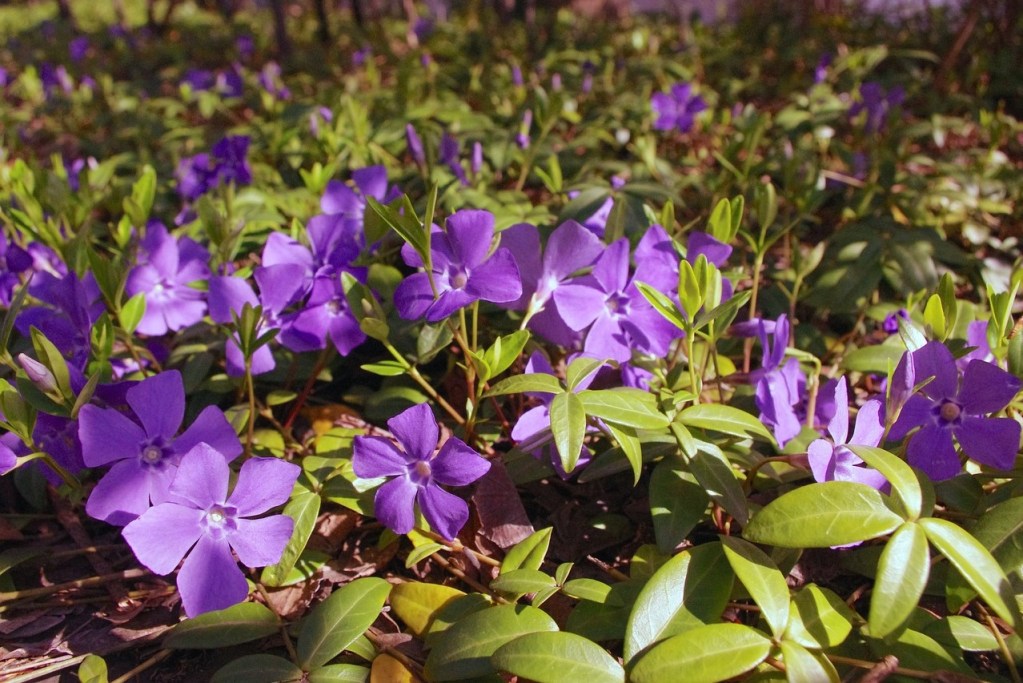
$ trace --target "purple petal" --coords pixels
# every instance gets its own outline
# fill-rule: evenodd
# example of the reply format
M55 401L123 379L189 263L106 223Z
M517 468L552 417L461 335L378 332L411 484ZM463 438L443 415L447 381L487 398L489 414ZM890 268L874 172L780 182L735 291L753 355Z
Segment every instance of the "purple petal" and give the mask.
M254 274L254 278L259 287L261 300L266 309L275 312L280 312L299 299L304 294L309 283L309 271L305 266L297 264L279 264L274 266L257 268Z
M177 370L170 370L147 378L126 391L126 401L141 421L147 436L151 438L158 436L168 439L176 434L183 420L185 407L184 387L181 375Z
M417 320L423 318L429 308L433 305L435 298L428 275L421 272L408 276L399 284L394 293L394 304L400 316L407 320Z
M816 439L807 447L807 456L811 471L816 482L821 482L831 481L835 480L835 450L833 445L824 439Z
M884 427L882 415L883 405L881 401L876 399L871 399L864 403L857 414L854 432L848 443L857 445L878 446L884 433Z
M1019 423L1010 418L990 418L964 417L961 424L955 429L955 435L967 456L977 462L1002 470L1009 470L1014 467L1020 444L1021 429Z
M603 251L604 245L598 237L577 222L570 220L560 225L551 235L547 243L543 258L543 272L554 276L559 280L563 280L576 271L592 264ZM504 238L502 232L502 245Z
M381 437L359 436L353 440L353 452L352 463L355 473L360 477L369 479L378 477L401 476L407 473L410 466L414 461L409 455L401 451L388 439Z
M958 399L967 414L976 415L996 412L1004 408L1020 390L1020 379L993 364L980 360L973 360L967 366L964 372L962 386Z
M457 289L449 289L446 291L441 292L439 297L430 307L426 313L426 320L431 323L440 322L459 310L479 299L466 289L459 290Z
M694 231L689 233L687 241L687 260L694 264L699 255L704 255L711 264L720 267L725 263L731 254L733 248L702 231Z
M430 462L433 479L440 484L455 486L465 486L477 480L489 471L491 463L458 438L451 437L444 444L435 458Z
M210 315L214 322L225 324L232 323L232 310L239 314L246 303L254 307L259 305L259 301L251 287L246 281L238 277L226 276L216 276L209 279L209 287L208 298Z
M230 470L225 457L205 443L200 443L186 453L180 460L176 474L170 487L172 502L190 505L195 508L204 510L216 505L223 505L227 498Z
M584 278L583 280L563 285L557 288L554 293L554 301L561 318L569 328L578 331L582 330L594 322L596 318L606 312L605 305L608 297L608 293L596 287L596 281L592 278Z
M456 212L447 219L446 226L452 249L458 261L470 268L481 264L489 251L493 237L495 220L493 214L488 211L463 209Z
M439 438L439 426L430 406L424 402L411 407L387 421L389 429L410 457L415 460L429 460L436 449Z
M584 346L585 353L590 356L602 359L610 359L620 362L624 362L630 360L632 356L632 341L623 329L620 322L605 313L597 318L587 334Z
M165 503L151 508L124 528L122 534L134 553L139 562L157 574L166 575L174 570L188 551L202 534L201 521L205 512L194 508L172 503Z
M607 293L617 292L624 290L628 282L629 266L629 244L627 238L621 238L608 246L598 259L592 272L592 277L598 281L601 289Z
M345 214L353 212L356 207L360 205L361 200L355 192L348 185L336 180L332 180L328 183L320 203L321 209L325 214Z
M498 249L485 263L472 270L466 286L466 291L476 298L491 302L500 303L513 301L519 298L522 292L522 285L519 272L511 253L506 249Z
M836 409L834 416L830 421L828 425L828 431L832 438L836 444L843 444L848 443L849 413L848 408L848 390L846 378L844 376L834 385L834 402Z
M79 411L79 436L82 443L82 457L86 466L93 467L105 465L114 461L127 459L136 460L140 453L142 443L146 440L146 434L137 424L116 410L100 408L96 406L87 404Z
M415 521L414 508L415 498L419 488L404 476L400 476L384 484L377 490L374 500L374 513L378 520L398 535L406 534L413 529Z
M358 321L349 310L331 317L328 329L330 339L341 356L346 356L368 338L361 328Z
M248 586L244 576L232 556L229 544L226 538L216 540L203 534L195 547L186 558L177 578L177 585L187 616L193 617L206 612L223 609L244 601L248 594Z
M961 471L961 465L953 444L951 430L930 424L925 426L911 438L907 450L907 459L910 465L922 470L935 481L940 481L954 477Z
M523 284L521 297L517 300L507 304L508 308L517 310L525 308L541 277L541 263L540 256L541 252L539 232L535 225L525 223L521 223L512 226L501 232L501 247L510 252L514 259Z
M551 421L548 407L545 405L532 408L522 414L511 431L511 438L524 450L532 450L542 443L550 440L552 436L550 431Z
M237 531L227 538L243 564L249 567L263 567L277 563L280 559L293 531L294 521L286 515L275 515L261 519L254 520L244 519L236 519Z
M237 509L237 516L248 517L259 515L277 506L286 503L301 471L300 466L275 458L255 457L248 460L242 465L235 487L227 501L229 505ZM266 566L253 564L246 562L250 566Z
M213 406L207 406L197 417L193 422L173 443L174 450L180 454L186 453L200 443L205 443L224 456L229 462L242 453L243 448L237 435L220 408Z
M381 164L354 170L352 176L354 182L364 196L372 197L383 202L387 189L387 173L386 168Z
M468 520L469 513L468 506L465 501L458 497L445 491L437 486L427 486L420 489L418 499L419 505L426 520L435 531L446 539L453 540Z
M143 514L150 506L150 487L147 473L136 458L116 463L95 486L86 504L86 511L91 517L117 525L123 525Z
M263 267L271 267L284 264L299 265L305 270L311 273L313 266L313 259L308 248L283 233L273 232L268 236L263 249L261 262Z
M920 395L911 395L903 406L898 418L889 431L888 439L894 441L900 441L914 428L932 421L932 410L934 405L932 401Z
M920 391L926 396L933 399L950 399L956 396L958 381L958 373L954 358L948 348L938 341L932 341L912 353L912 360L914 367L915 381L919 384L929 377L935 378Z

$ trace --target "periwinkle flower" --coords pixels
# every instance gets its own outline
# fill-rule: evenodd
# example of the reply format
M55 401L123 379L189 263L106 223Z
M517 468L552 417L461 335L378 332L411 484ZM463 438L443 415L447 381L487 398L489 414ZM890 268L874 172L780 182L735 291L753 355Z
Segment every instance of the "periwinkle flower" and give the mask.
M692 85L688 83L677 83L671 87L670 94L658 92L651 97L651 105L657 117L653 125L655 130L667 131L674 130L683 133L690 131L694 124L696 115L707 109L706 103L700 96L693 93Z
M190 283L206 280L209 276L209 253L204 247L187 237L175 239L161 223L155 222L148 226L145 237L141 240L137 264L129 273L125 288L126 295L130 297L145 292L145 312L136 330L143 334L156 336L179 330L202 320L206 312L205 294L200 290L190 287Z
M90 42L87 36L78 36L70 41L68 45L70 58L75 62L80 62L86 57L90 46Z
M390 419L386 424L401 448L384 437L361 436L354 438L352 465L357 476L364 478L394 477L379 488L375 494L374 507L376 517L396 534L406 534L414 528L416 504L432 528L446 539L454 539L469 518L468 506L464 500L444 490L441 486L465 486L482 477L490 468L490 463L457 437L449 437L436 453L440 432L438 424L428 404L418 404Z
M760 340L763 353L762 367L751 374L750 379L755 388L755 403L760 412L760 420L772 429L779 444L783 446L801 431L801 408L804 401L806 381L796 358L785 359L785 351L788 346L790 337L790 325L786 316L782 315L775 321L758 320L756 324L756 333Z
M887 315L882 322L882 327L883 331L890 335L899 332L899 319L909 321L909 313L905 308L901 308Z
M211 89L215 83L215 76L212 71L207 69L191 68L186 71L181 81L188 85L193 92L205 91Z
M237 185L246 185L252 183L252 173L247 157L250 140L249 136L226 136L215 144L210 153L202 153L180 159L175 171L178 193L187 201L193 201L213 188L219 185L233 182Z
M432 323L441 321L460 309L478 300L500 303L514 301L521 296L522 288L519 272L511 252L505 248L499 248L487 257L494 234L494 215L487 211L463 209L451 215L446 222L446 231L433 231L431 241L432 273L419 272L406 277L394 292L394 303L401 317L410 320L423 318ZM424 267L422 259L406 244L402 251L405 261L409 266Z
M286 288L261 288L259 298L245 279L232 276L214 276L209 279L209 292L208 297L210 317L215 322L226 325L234 322L236 316L240 315L246 305L262 308L262 315L258 325L257 336L282 327L282 310L293 302L299 294L303 283L300 279L292 280ZM242 376L245 372L245 358L240 348L238 334L234 333L227 341L225 351L227 371L230 376ZM276 364L269 345L263 344L252 354L250 371L254 375L264 374L273 370Z
M186 614L191 617L207 612L226 608L243 601L248 594L248 585L232 554L232 549L245 566L260 567L278 563L293 531L294 520L283 514L254 518L287 501L301 469L296 465L276 458L251 458L242 465L233 491L228 495L230 471L227 456L208 444L198 443L182 456L168 491L166 501L152 507L124 528L122 534L140 562L156 574L169 574L184 559L177 577L177 585Z
M877 82L864 82L860 87L859 93L860 97L849 109L849 115L850 119L857 117L860 113L865 112L865 118L864 127L867 132L874 133L880 131L889 115L896 112L905 98L905 92L902 87L896 86L887 91Z
M384 203L393 199L398 190L389 186L386 168L380 164L354 170L352 174L352 186L334 179L328 183L320 202L321 212L308 221L308 231L315 250L325 259L336 266L347 265L358 257L361 250L366 247L364 236L364 220L368 197Z
M529 146L531 141L530 134L530 130L532 126L533 118L533 114L532 110L528 109L524 112L519 129L515 139L517 144L521 149L525 149Z
M145 512L151 504L167 502L171 483L183 455L201 442L211 444L227 462L243 452L241 443L221 410L214 406L206 407L183 433L176 435L184 419L185 397L183 381L179 371L171 370L147 378L127 390L125 395L131 416L117 409L86 405L79 412L79 435L84 463L91 468L114 464L92 491L86 505L86 512L94 518L120 525L128 522Z
M472 148L471 161L470 167L474 177L478 175L482 169L484 161L483 146L480 141L475 141Z
M814 83L817 84L823 83L827 79L828 71L833 59L832 53L823 53L814 69Z
M406 138L407 148L414 161L421 166L425 165L426 159L422 140L412 123L406 124Z
M33 258L29 252L16 244L8 242L5 234L0 230L0 306L9 307L14 291L21 284L21 274L31 269L33 265Z
M468 186L469 182L460 161L460 144L456 138L446 132L442 136L439 149L439 157L441 162L448 166L448 167L463 186Z
M273 61L270 61L265 64L258 77L258 81L261 87L272 97L279 100L287 100L291 98L291 90L285 86L282 77L282 71L280 65Z
M318 106L309 114L309 126L311 134L315 137L320 137L321 128L324 124L332 122L334 118L333 112L330 108L323 106Z
M881 400L869 399L860 409L857 415L854 432L849 436L848 390L846 378L842 377L834 386L836 411L826 427L831 440L817 439L810 444L807 451L808 461L815 480L819 482L832 481L852 481L866 484L878 490L887 484L885 477L875 470L865 466L862 460L849 449L848 445L878 446L884 432Z
M66 355L70 357L72 364L79 367L84 366L91 348L90 338L92 326L105 309L100 291L93 275L89 273L81 279L73 272L61 277L54 276L50 272L36 271L29 286L29 294L42 304L25 308L17 318L15 324L20 333L27 336L33 326L37 328Z
M1004 409L1020 390L1022 384L1018 378L993 364L980 360L971 360L960 375L951 352L941 342L933 341L914 351L905 353L893 377L893 384L899 386L909 383L899 379L903 376L911 376L915 385L934 378L905 401L898 418L889 431L889 439L900 440L916 427L921 428L910 437L906 451L908 462L938 481L953 477L961 471L961 464L953 442L958 442L966 456L979 463L1001 470L1010 470L1014 465L1020 444L1021 426L1013 418L997 418L987 416Z

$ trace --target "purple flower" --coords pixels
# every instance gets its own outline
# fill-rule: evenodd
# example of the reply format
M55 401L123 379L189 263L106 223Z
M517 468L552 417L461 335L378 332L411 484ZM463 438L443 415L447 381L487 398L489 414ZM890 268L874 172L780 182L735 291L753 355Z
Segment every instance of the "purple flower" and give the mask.
M318 106L309 114L309 126L311 134L315 137L319 137L322 125L332 122L334 118L333 112L328 107L322 106Z
M533 225L525 223L515 225L502 232L502 242L511 252L521 275L522 291L520 298L505 305L512 310L526 310L529 317L528 327L552 342L565 346L572 346L580 335L566 324L553 297L559 287L570 280L574 273L593 264L605 247L598 237L575 221L568 221L557 227L549 238L541 261L540 237L538 229Z
M209 443L228 460L242 453L241 443L221 410L214 406L206 407L183 433L176 437L185 413L185 391L180 373L173 369L148 378L128 389L126 395L130 416L119 410L91 405L83 406L79 414L79 434L85 466L92 467L114 464L95 487L87 501L86 510L90 516L117 525L124 524L142 514L152 503L157 504L167 501L171 483L183 455L201 442Z
M899 107L905 98L905 91L898 85L887 91L877 82L864 82L860 88L860 99L849 108L849 118L854 118L862 112L866 112L864 127L866 131L872 133L880 131L889 115L898 111Z
M257 331L258 335L282 327L281 311L295 299L304 283L300 279L292 280L286 288L269 287L261 290L259 299L246 280L232 276L214 276L209 279L209 311L212 321L222 324L234 323L234 316L240 315L245 305L262 308L262 316ZM239 346L238 334L234 333L227 341L225 351L228 375L241 377L245 372L245 358ZM261 345L254 353L251 359L251 374L257 375L272 371L275 367L275 360L268 345Z
M1 476L14 469L17 462L17 456L15 453L7 444L0 442L0 476Z
M523 74L520 66L516 64L512 66L511 73L511 78L512 82L515 87L522 87L524 84Z
M525 149L528 147L531 141L529 133L532 125L533 118L533 114L532 110L528 109L524 112L518 133L516 135L516 143L520 148Z
M364 242L364 217L369 197L383 203L390 201L398 191L393 187L389 188L386 168L382 164L354 170L351 177L355 188L334 179L328 183L320 202L322 213L312 217L308 223L308 231L316 253L321 258L337 267L350 264L366 246Z
M854 432L849 438L848 388L846 378L842 377L834 387L836 410L826 429L832 440L817 439L809 445L807 454L811 470L816 481L821 482L837 480L861 482L879 490L887 484L886 479L879 472L865 466L860 458L847 448L848 444L856 445L875 446L879 444L884 432L884 426L881 419L882 407L881 401L874 399L867 401L858 412Z
M446 164L463 186L468 186L469 182L460 161L460 144L457 139L445 132L442 137L439 149L439 156L442 163Z
M473 143L471 159L471 170L474 177L479 174L483 167L484 160L483 147L481 142L477 141Z
M249 136L225 136L211 149L216 166L213 171L216 182L224 184L233 182L237 185L249 185L252 181L252 174L247 158L250 141Z
M29 252L16 244L8 242L5 234L0 230L0 306L9 307L14 291L21 283L21 274L33 268L33 258Z
M806 380L795 358L790 358L782 365L790 337L790 326L786 316L782 314L775 322L760 320L757 325L757 332L763 351L762 367L750 374L750 381L755 387L755 403L760 412L760 420L772 429L779 444L782 446L800 433Z
M582 225L599 237L603 237L606 228L606 224L614 205L614 198L612 194L589 216L581 221ZM625 180L618 176L612 176L610 180L612 190L619 189L625 185ZM576 190L568 191L567 195L570 200L578 196L580 192Z
M66 94L72 93L74 87L74 81L67 71L66 67L62 65L55 67L48 63L44 63L40 68L39 75L46 97L49 98L55 90L60 89Z
M230 470L227 457L206 443L198 443L183 456L170 485L166 501L151 508L123 529L124 537L141 563L157 574L168 574L185 558L176 581L186 614L191 617L210 611L223 609L243 601L248 594L248 585L232 554L232 549L243 564L252 568L278 563L295 524L290 517L280 514L251 519L286 502L301 470L297 465L274 458L251 458L242 465L233 492L228 496Z
M281 67L275 61L270 61L265 64L258 77L258 81L261 87L270 95L274 98L280 100L287 100L291 98L291 91L283 84Z
M554 292L553 297L562 318L569 328L579 331L589 328L584 345L586 355L623 362L631 359L634 350L657 356L663 356L679 330L659 314L639 292L629 274L629 246L627 238L621 238L608 246L597 260L591 274L561 285ZM649 274L644 273L643 280L650 280Z
M89 273L81 280L74 272L59 278L47 272L40 271L35 273L29 286L29 293L43 305L29 307L23 310L16 320L16 328L24 335L29 335L31 327L36 327L67 356L71 359L73 365L83 367L92 348L90 338L92 325L106 309L100 292L93 275Z
M894 334L898 332L899 328L899 318L909 321L909 312L904 308L900 308L886 316L882 323L882 327L883 331L889 334Z
M80 62L86 57L90 46L90 42L87 36L80 36L71 40L68 45L70 58L75 62Z
M125 289L128 297L146 291L146 310L136 330L143 334L157 336L182 329L203 319L206 312L205 294L200 290L190 287L190 283L207 279L210 273L208 265L209 252L196 242L185 236L176 241L160 222L149 224L145 237L141 241L137 265L129 273Z
M181 158L175 170L175 177L177 181L177 190L179 195L187 201L194 201L204 194L215 185L212 170L212 161L208 153L200 153L193 156Z
M971 351L957 359L957 365L962 372L972 360L979 360L995 364L996 360L989 344L987 336L988 326L988 321L982 321L973 321L968 324L966 342L968 347L972 347Z
M654 129L664 131L676 130L682 133L690 131L694 125L696 115L708 108L705 102L699 95L693 94L691 83L678 83L672 86L670 94L662 93L655 93L651 99L651 105L657 117L653 125Z
M986 415L1003 410L1021 389L1021 380L993 364L980 360L971 360L960 376L952 353L939 341L932 341L915 351L906 353L897 367L894 382L900 385L899 376L911 375L917 385L929 378L934 379L907 399L889 434L891 440L901 440L915 427L921 427L910 439L907 449L908 462L938 481L953 477L961 471L961 464L952 439L958 442L966 456L980 463L1001 470L1012 469L1019 449L1021 428L1013 418L993 418Z
M255 44L253 39L251 36L243 34L238 36L235 41L235 47L240 57L244 60L251 58L255 49Z
M410 122L406 126L406 140L409 153L418 165L423 166L426 161L422 140L415 128Z
M823 83L827 77L828 69L831 65L833 58L832 53L824 53L821 56L814 70L814 83L817 84Z
M362 478L395 477L377 489L374 502L375 516L396 534L406 534L414 528L415 521L414 508L417 503L426 520L434 530L446 539L454 539L469 518L468 506L464 500L442 489L440 485L465 486L482 477L490 468L490 463L460 439L451 436L434 456L440 435L438 424L428 404L418 404L406 410L388 421L388 426L401 448L396 447L388 438L359 436L354 439L352 464L356 474Z
M446 223L446 231L437 230L431 234L432 273L418 272L404 279L395 291L394 302L399 314L406 319L413 320L425 317L428 322L439 322L465 306L479 300L501 303L513 301L521 297L522 287L519 272L511 252L505 248L500 248L487 258L494 234L494 215L484 210L460 210L449 217ZM401 250L405 261L409 266L424 267L423 262L411 247L407 245Z
M215 76L210 70L193 68L187 70L184 75L182 80L190 87L193 92L205 91L211 89L215 83Z

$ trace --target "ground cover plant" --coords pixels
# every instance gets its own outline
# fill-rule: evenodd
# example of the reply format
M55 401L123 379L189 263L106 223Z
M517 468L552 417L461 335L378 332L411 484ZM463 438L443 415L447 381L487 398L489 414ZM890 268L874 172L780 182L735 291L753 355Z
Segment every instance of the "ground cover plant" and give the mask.
M338 11L320 26L313 7L286 3L287 41L267 30L269 10L243 2L228 16L197 3L154 3L86 3L0 7L0 376L0 670L3 680L426 681L475 680L710 681L1019 680L1023 542L1020 474L1023 338L1020 305L1023 172L1019 13L980 2L903 17L850 10L813 14L772 2L728 25L639 16L610 21L552 8L518 19L484 3L406 5L401 14Z

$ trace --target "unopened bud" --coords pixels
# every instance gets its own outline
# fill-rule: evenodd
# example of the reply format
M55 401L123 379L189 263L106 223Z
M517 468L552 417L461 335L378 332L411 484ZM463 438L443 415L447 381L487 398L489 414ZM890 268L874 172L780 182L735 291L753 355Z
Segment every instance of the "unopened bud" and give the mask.
M57 381L50 369L40 362L30 357L23 353L18 355L18 361L28 377L39 389L45 393L56 393L58 390Z

